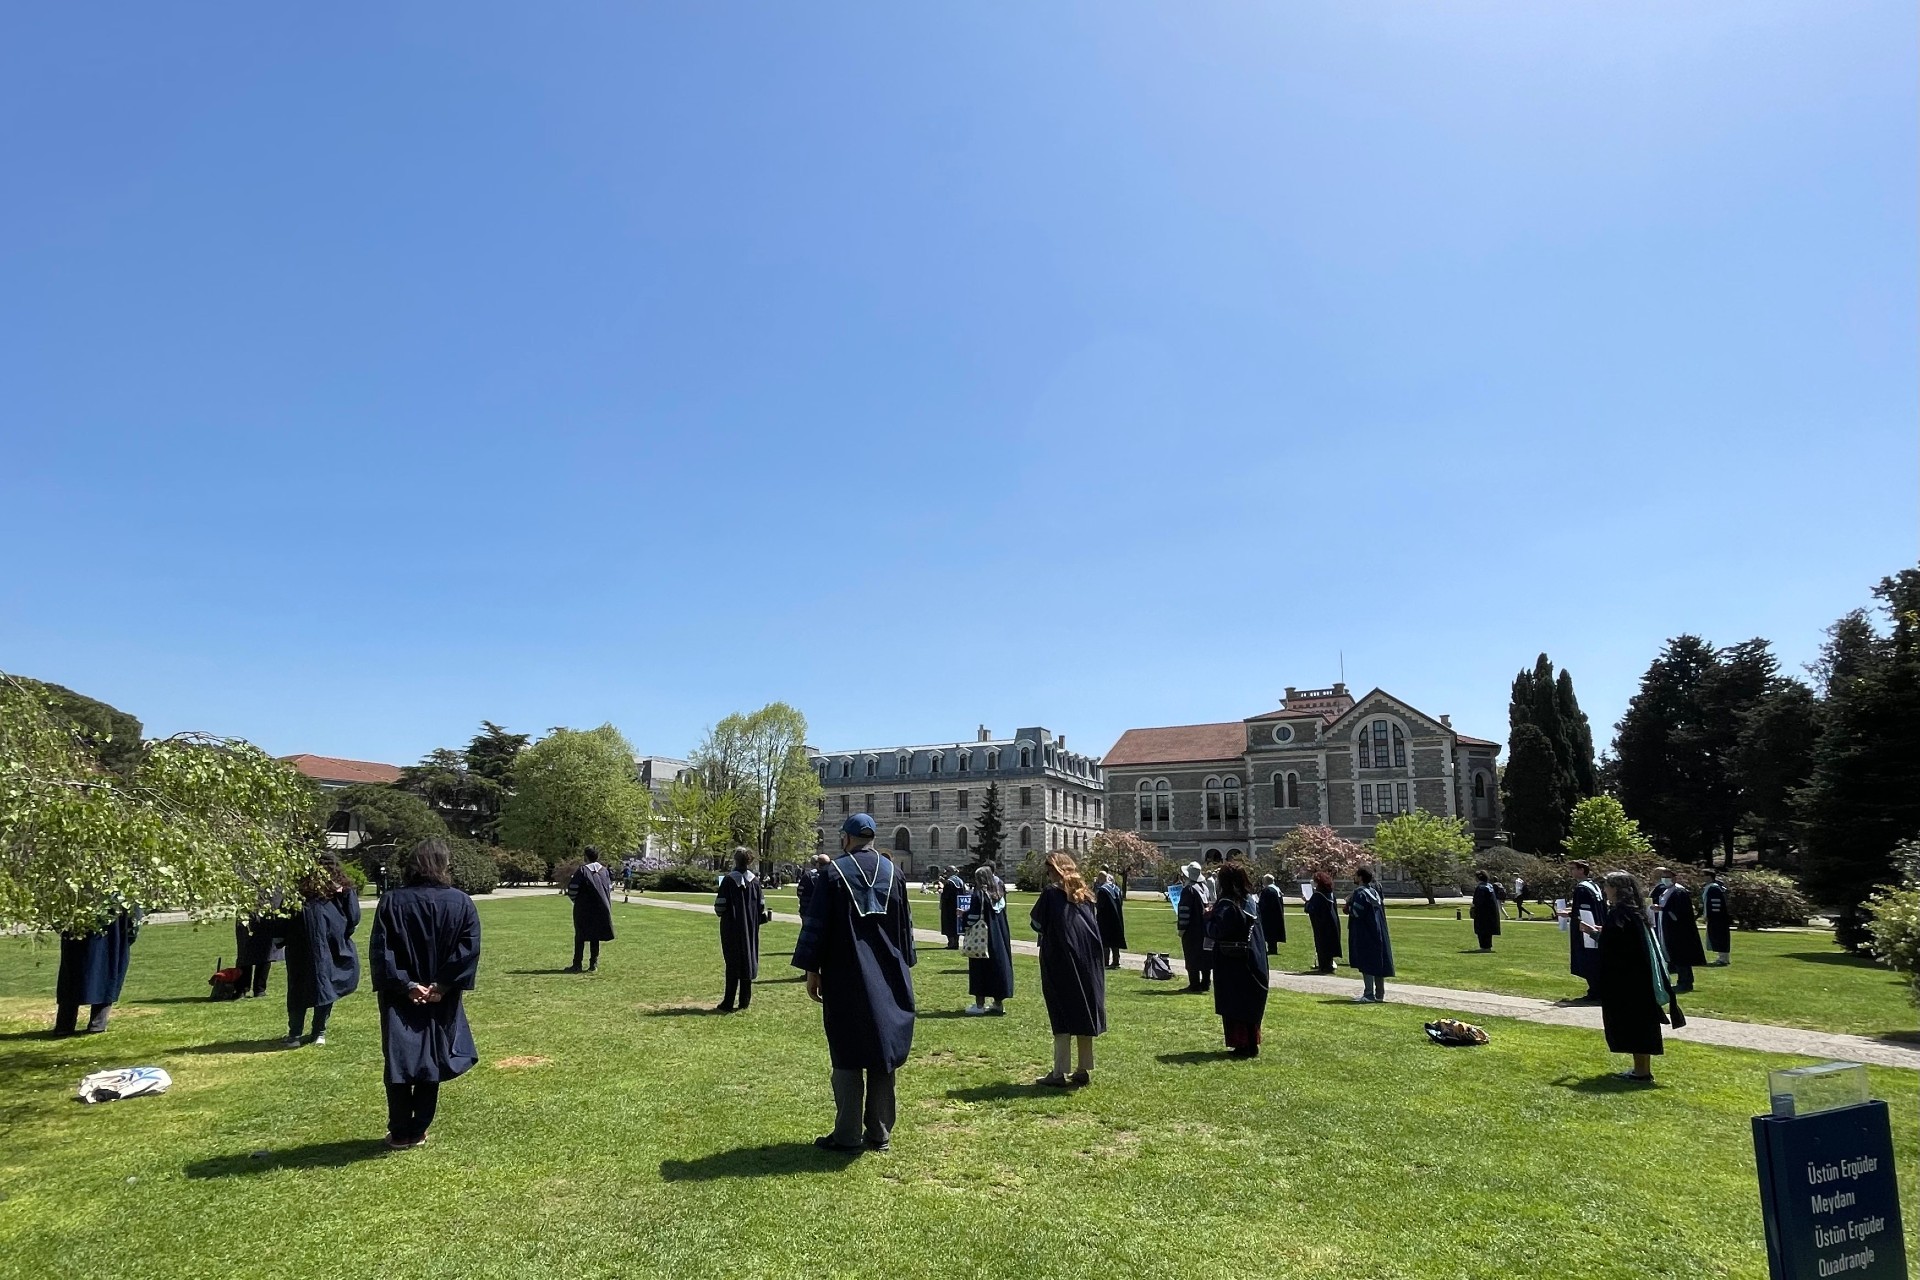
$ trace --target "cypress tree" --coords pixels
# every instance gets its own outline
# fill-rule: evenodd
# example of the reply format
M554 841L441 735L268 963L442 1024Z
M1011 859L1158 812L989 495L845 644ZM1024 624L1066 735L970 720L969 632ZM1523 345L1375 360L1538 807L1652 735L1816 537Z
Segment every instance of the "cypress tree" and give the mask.
M1003 842L1003 824L997 784L989 782L975 826L976 857L981 862L998 862Z
M1556 763L1551 743L1540 729L1526 722L1511 731L1509 747L1509 758L1502 777L1502 798L1505 822L1512 847L1521 852L1546 856L1558 853L1567 835L1568 811L1562 808L1555 792Z
M1574 806L1598 790L1590 724L1578 704L1569 672L1556 672L1550 658L1542 652L1532 670L1518 673L1511 690L1509 760L1502 784L1503 800L1508 812L1508 829L1519 849L1523 838L1533 846L1524 851L1556 851L1565 837ZM1545 761L1525 760L1514 777L1522 728L1535 730L1548 751ZM1512 815L1516 807L1523 816L1517 823Z

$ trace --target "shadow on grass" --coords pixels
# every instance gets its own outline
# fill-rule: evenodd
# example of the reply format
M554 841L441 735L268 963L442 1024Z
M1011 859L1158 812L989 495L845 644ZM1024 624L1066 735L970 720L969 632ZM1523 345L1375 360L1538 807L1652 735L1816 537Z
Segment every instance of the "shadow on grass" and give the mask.
M755 986L791 984L805 982L805 975L801 974L790 977L785 977L773 979L755 979Z
M1920 1032L1902 1030L1885 1032L1874 1035L1873 1039L1885 1043L1908 1046L1920 1046Z
M957 1088L948 1090L946 1096L953 1100L963 1102L989 1102L1064 1095L1071 1090L1028 1083L1001 1083Z
M1157 1061L1169 1065L1192 1065L1217 1061L1234 1060L1230 1050L1222 1048L1210 1050L1190 1050L1156 1055Z
M504 971L509 975L514 976L536 976L578 974L583 972L566 966L550 968L512 969Z
M659 1165L662 1181L709 1181L730 1178L776 1177L815 1172L835 1172L845 1168L863 1152L823 1149L810 1142L790 1142L728 1150L688 1160L666 1160Z
M48 1028L17 1032L0 1033L0 1042L27 1041L36 1041L78 1038L69 1033L56 1033Z
M286 1051L284 1035L266 1039L235 1040L177 1047L163 1052L167 1055L214 1055L251 1054L281 1051Z
M156 997L123 1002L130 1005L149 1006L208 1004L245 1004L248 1000L215 1001L205 994L196 996Z
M1613 1073L1598 1076L1586 1077L1562 1076L1551 1081L1551 1085L1578 1092L1594 1094L1611 1094L1639 1092L1657 1087L1657 1080L1630 1080Z
M962 1009L940 1009L938 1010L921 1010L916 1013L916 1018L926 1020L946 1020L967 1018L986 1019L998 1016L1003 1017L1007 1015L995 1015L979 1014L969 1015Z
M276 1151L271 1150L241 1155L220 1156L187 1164L183 1171L190 1180L257 1175L278 1168L337 1168L387 1154L383 1141L376 1139L355 1139L313 1144Z
M1837 951L1827 952L1811 952L1783 953L1780 958L1846 967L1875 970L1892 980L1898 981L1898 974L1870 958Z
M1200 991L1178 985L1155 985L1141 989L1140 994L1160 996L1174 996L1185 995L1200 996L1209 995L1210 991Z
M641 1016L650 1017L726 1016L731 1011L705 1005L684 1005L666 1008L643 1010Z

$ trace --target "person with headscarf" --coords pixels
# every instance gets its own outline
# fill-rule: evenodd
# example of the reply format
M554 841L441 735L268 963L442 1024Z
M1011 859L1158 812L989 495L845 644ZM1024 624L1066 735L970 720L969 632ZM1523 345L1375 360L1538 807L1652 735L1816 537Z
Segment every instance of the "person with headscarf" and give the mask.
M1284 910L1284 895L1272 874L1263 875L1258 897L1258 913L1268 956L1278 955L1278 946L1286 941L1286 930Z
M288 1029L287 1048L299 1048L309 1009L312 1013L312 1044L323 1046L334 1003L357 990L361 974L360 959L351 937L362 918L358 894L333 852L318 855L315 867L297 886L301 907L285 920Z
M947 949L958 949L960 945L960 930L958 900L966 890L966 883L958 873L958 868L950 866L939 870L939 931L946 940Z
M1184 878L1176 913L1176 922L1182 945L1183 959L1189 978L1186 990L1190 992L1205 992L1210 989L1212 958L1206 943L1206 920L1210 899L1200 863L1190 861L1183 869Z
M1098 874L1094 890L1096 913L1107 969L1119 969L1121 965L1120 955L1127 945L1124 914L1124 894L1120 886L1107 871L1103 870Z
M1720 882L1718 871L1710 868L1705 871L1706 881L1701 894L1701 906L1707 934L1706 948L1717 955L1711 967L1727 967L1730 963L1730 941L1733 922L1730 909L1730 897L1727 887Z
M566 890L573 903L574 945L573 960L567 972L582 972L582 958L591 952L586 971L596 971L602 943L615 938L611 915L611 888L610 877L595 846L587 846L584 851L584 862L573 873Z
M1609 872L1604 880L1611 899L1599 927L1582 921L1578 928L1597 939L1598 971L1597 979L1605 1038L1609 1051L1632 1056L1632 1067L1620 1077L1639 1082L1652 1082L1651 1057L1663 1054L1662 1026L1669 1023L1677 1028L1685 1023L1667 976L1667 962L1655 932L1648 926L1645 907L1637 881L1626 871Z
M725 998L716 1009L721 1013L749 1007L758 968L760 927L771 920L771 912L766 909L762 884L752 868L754 853L745 847L736 847L733 852L734 869L720 879L714 907L719 923L726 984Z
M1581 1001L1596 1002L1600 997L1597 983L1600 967L1598 948L1599 929L1607 913L1607 905L1600 884L1593 876L1590 864L1582 860L1573 860L1569 865L1577 878L1573 887L1566 912L1570 937L1570 973L1586 981L1587 987Z
M1347 951L1350 964L1363 975L1363 992L1355 1002L1384 1003L1384 979L1396 976L1383 896L1370 869L1363 867L1355 871L1356 885L1346 904L1348 923Z
M1311 927L1316 959L1313 973L1330 974L1335 971L1336 961L1343 955L1338 905L1333 892L1334 882L1331 874L1323 870L1313 873L1312 890L1303 907Z
M1501 933L1503 913L1496 891L1487 871L1476 869L1474 886L1469 913L1480 950L1487 953L1493 950L1493 938Z
M1219 896L1210 909L1207 929L1214 948L1214 1001L1216 1013L1221 1019L1225 1043L1235 1057L1258 1057L1270 980L1267 943L1260 916L1260 902L1253 893L1251 878L1244 865L1228 861L1218 873Z
M970 1016L1005 1014L1004 1001L1015 994L1010 929L1006 914L1006 899L1004 886L990 866L984 864L976 869L970 899L960 923L963 931L971 931L976 923L984 921L988 948L987 957L968 957L969 992L975 1001L963 1011Z
M1094 901L1096 895L1085 884L1071 855L1058 851L1048 857L1045 870L1046 883L1031 912L1029 922L1038 939L1042 992L1053 1037L1053 1069L1035 1083L1058 1088L1089 1085L1094 1056L1094 1038L1106 1032L1105 980L1106 956ZM1077 1049L1077 1067L1069 1076L1070 1049Z
M1705 965L1706 959L1697 924L1697 917L1690 891L1677 881L1669 868L1661 867L1655 872L1659 877L1659 888L1653 906L1656 934L1672 970L1675 992L1684 994L1694 990L1694 968Z
M116 898L99 927L86 933L62 933L56 984L56 1015L53 1033L62 1036L76 1034L79 1009L83 1005L89 1008L89 1018L82 1034L97 1034L106 1031L112 1006L120 998L130 963L130 949L140 932L139 913L122 905Z

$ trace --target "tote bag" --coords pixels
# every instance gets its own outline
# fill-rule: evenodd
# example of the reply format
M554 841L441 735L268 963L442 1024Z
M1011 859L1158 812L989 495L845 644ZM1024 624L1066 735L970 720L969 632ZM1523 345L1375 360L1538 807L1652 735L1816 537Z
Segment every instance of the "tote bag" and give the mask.
M989 925L986 916L982 915L971 922L967 927L963 937L960 949L964 957L971 960L985 960L991 958L991 946Z

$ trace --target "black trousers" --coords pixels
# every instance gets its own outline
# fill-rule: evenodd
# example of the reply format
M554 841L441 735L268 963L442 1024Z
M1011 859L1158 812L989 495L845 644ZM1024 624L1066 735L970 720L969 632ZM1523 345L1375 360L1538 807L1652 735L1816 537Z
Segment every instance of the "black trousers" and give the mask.
M1477 934L1479 942L1479 946L1482 951L1491 951L1493 948L1493 934L1483 932Z
M1108 968L1119 968L1121 964L1121 949L1117 947L1107 947L1106 952L1107 964Z
M270 961L264 961L257 964L245 967L246 980L250 983L251 994L257 998L265 994L272 965Z
M736 1007L744 1010L750 1005L753 988L753 980L730 972L726 978L726 992L723 1002L723 1007Z
M75 1004L58 1004L54 1031L58 1034L70 1034L76 1031L79 1005ZM92 1033L104 1031L107 1027L111 1003L89 1005L90 1013L86 1031Z
M289 1038L301 1038L306 1020L306 1006L295 1007L290 1001L288 1010ZM327 1028L333 1007L332 1003L313 1006L312 1034L316 1036L323 1034Z
M1683 990L1693 987L1694 983L1694 970L1692 965L1675 965L1675 985Z
M396 1141L415 1142L424 1136L435 1115L439 1088L438 1081L418 1084L386 1084L389 1115L389 1132Z
M572 963L574 968L581 968L583 955L590 945L590 956L589 967L597 968L601 944L598 940L589 941L576 936Z

